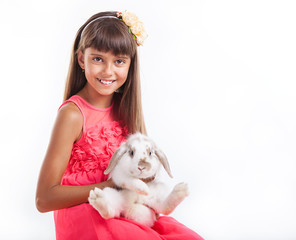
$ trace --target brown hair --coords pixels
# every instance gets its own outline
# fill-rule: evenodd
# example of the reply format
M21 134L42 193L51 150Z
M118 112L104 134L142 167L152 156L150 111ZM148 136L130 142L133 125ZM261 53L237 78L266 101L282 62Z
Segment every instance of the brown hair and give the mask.
M118 120L122 120L127 127L130 133L140 132L146 135L146 129L142 110L140 81L138 55L136 42L133 38L133 35L129 33L128 27L125 23L118 19L112 18L103 18L92 21L95 19L102 16L116 16L116 12L101 12L88 19L85 24L81 26L76 35L73 47L64 94L64 101L76 94L86 85L86 78L79 65L77 55L79 51L84 52L85 48L92 47L99 51L109 52L109 51L116 55L122 54L130 56L131 60L130 66L126 82L123 85L120 90L121 93L114 93L113 100L113 115Z

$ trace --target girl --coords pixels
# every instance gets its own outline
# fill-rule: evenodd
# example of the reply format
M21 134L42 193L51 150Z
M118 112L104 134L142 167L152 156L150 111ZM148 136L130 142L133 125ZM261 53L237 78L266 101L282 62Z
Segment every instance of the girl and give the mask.
M59 109L49 145L41 170L36 193L36 207L41 212L54 211L56 234L57 240L74 239L138 239L183 239L202 239L199 235L170 217L160 217L152 228L147 227L123 218L105 220L100 215L88 202L89 191L95 188L114 187L112 179L108 180L103 173L112 155L129 133L140 132L146 134L146 130L141 107L140 85L137 46L142 44L146 36L141 22L131 13L101 12L93 16L78 30L72 52L72 56L65 89L64 102Z

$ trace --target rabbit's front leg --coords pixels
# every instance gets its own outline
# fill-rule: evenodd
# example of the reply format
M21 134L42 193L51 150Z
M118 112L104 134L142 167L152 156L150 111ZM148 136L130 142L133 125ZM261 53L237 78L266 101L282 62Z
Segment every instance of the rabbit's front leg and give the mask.
M114 180L115 185L119 186L120 187L134 191L138 193L138 194L147 195L149 194L149 188L146 183L145 184L142 180L134 178L125 178L125 180L119 183L118 183L115 181Z
M168 196L164 202L163 201L162 209L160 209L160 213L162 213L166 215L170 214L184 199L186 197L189 195L188 186L186 183L180 183L176 185L172 191Z

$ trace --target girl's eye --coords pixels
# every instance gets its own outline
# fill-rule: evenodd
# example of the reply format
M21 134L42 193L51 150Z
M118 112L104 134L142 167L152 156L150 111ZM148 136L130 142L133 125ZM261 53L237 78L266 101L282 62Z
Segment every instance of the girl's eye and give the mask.
M101 62L102 60L102 58L98 57L96 57L92 59L96 62Z
M124 64L126 62L124 60L118 59L120 60L116 60L116 63L120 65Z

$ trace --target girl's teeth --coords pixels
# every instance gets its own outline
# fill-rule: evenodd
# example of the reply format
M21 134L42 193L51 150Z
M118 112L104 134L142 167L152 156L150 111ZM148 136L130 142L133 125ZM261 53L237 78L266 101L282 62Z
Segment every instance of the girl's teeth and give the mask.
M108 85L112 83L114 81L105 81L100 79L100 82L104 83L102 84L107 84Z

